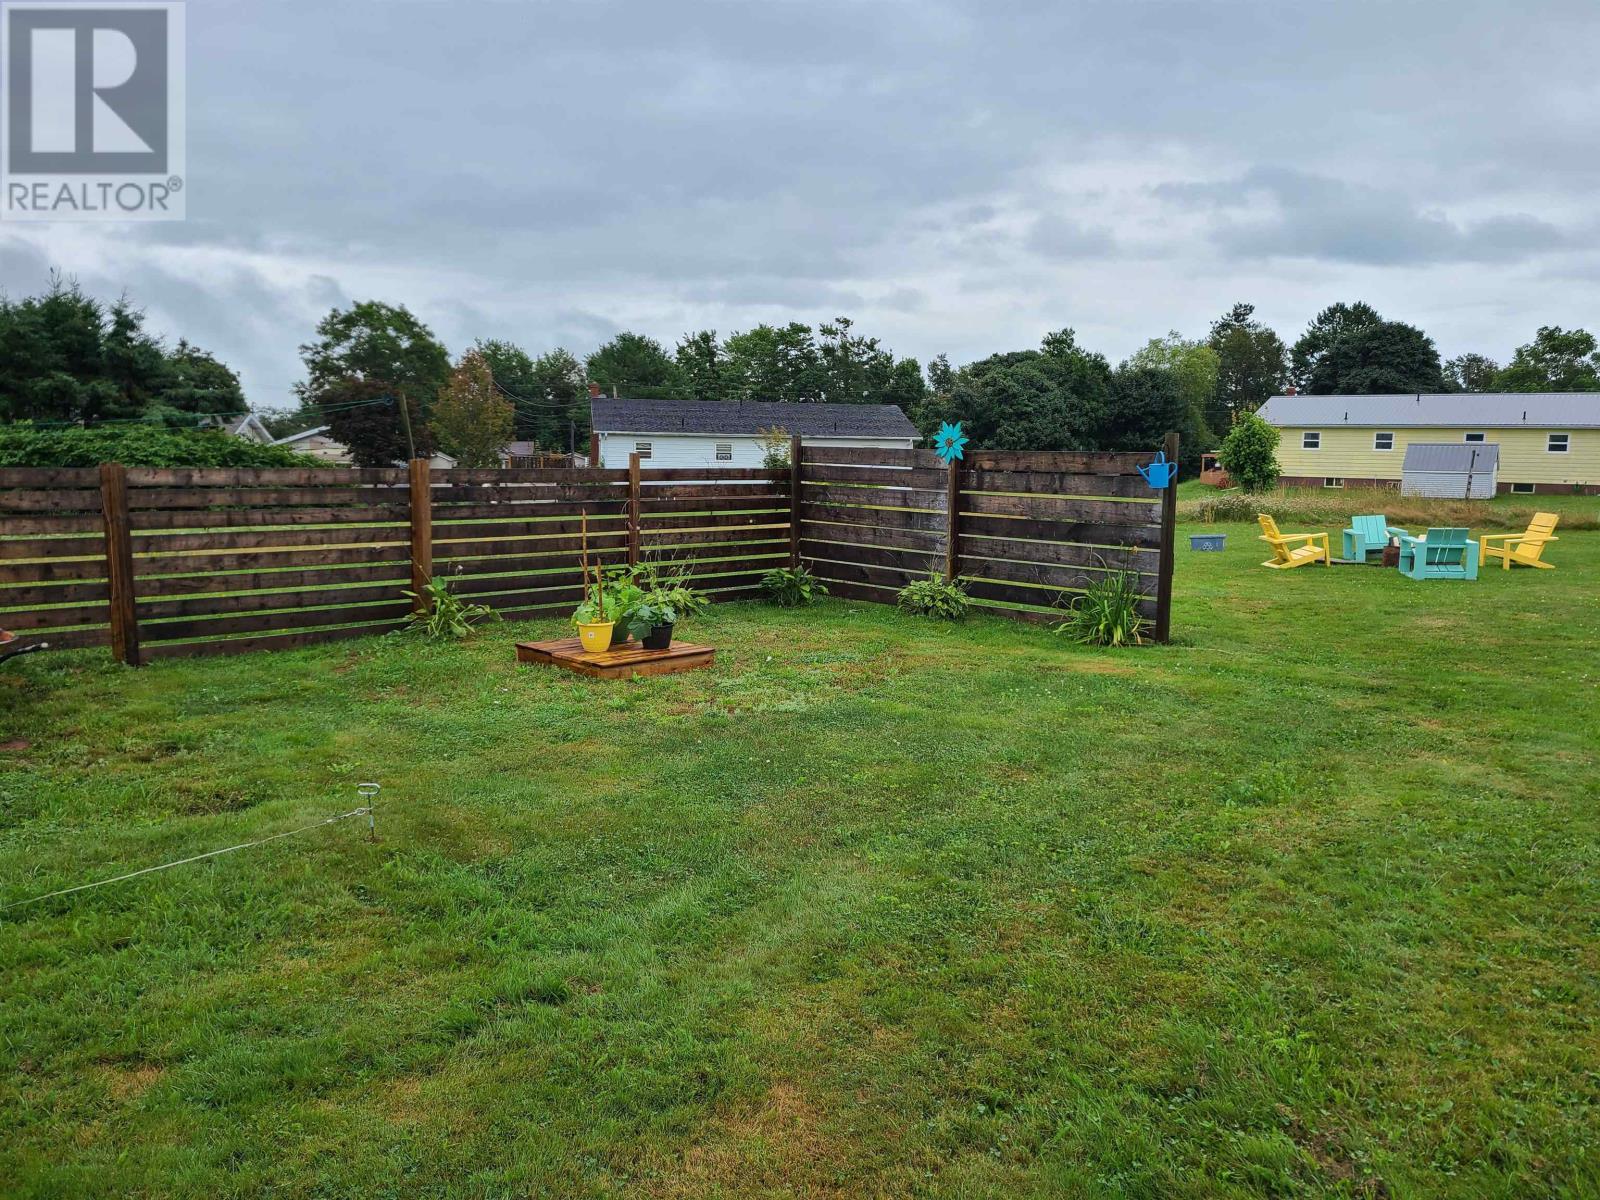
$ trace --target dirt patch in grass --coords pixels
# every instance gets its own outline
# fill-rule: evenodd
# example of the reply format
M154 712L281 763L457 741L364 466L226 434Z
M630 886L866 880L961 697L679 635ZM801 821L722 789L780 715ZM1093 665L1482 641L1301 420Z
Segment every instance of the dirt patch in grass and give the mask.
M740 1194L771 1189L787 1195L828 1196L844 1194L834 1179L844 1155L823 1130L822 1108L803 1089L791 1082L779 1081L756 1103L741 1107L710 1128L684 1152L679 1163L662 1171L667 1176L652 1187L652 1194L664 1197L698 1196L724 1189Z
M118 1103L127 1103L137 1100L166 1074L166 1067L153 1063L138 1063L133 1065L121 1064L107 1064L105 1068L105 1084L108 1095Z

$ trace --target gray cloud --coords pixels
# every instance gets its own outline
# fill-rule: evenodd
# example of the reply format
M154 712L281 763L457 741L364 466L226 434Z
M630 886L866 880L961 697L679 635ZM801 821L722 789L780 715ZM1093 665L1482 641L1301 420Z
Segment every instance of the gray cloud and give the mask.
M841 310L903 353L971 357L1034 342L1044 330L1070 324L1114 359L1173 325L1194 333L1235 298L1250 298L1288 334L1330 299L1360 296L1431 331L1442 347L1504 354L1541 322L1582 323L1600 300L1600 272L1583 266L1600 166L1590 50L1600 36L1600 10L1576 0L1510 6L1485 1L1287 5L1259 0L1088 5L822 0L666 5L645 0L277 0L204 0L189 7L190 219L179 226L0 228L0 281L12 294L36 288L55 264L101 291L129 290L162 329L206 344L240 368L258 403L281 403L299 371L296 349L331 303L373 296L409 305L457 351L479 335L583 352L624 326L670 341L687 329L826 318Z

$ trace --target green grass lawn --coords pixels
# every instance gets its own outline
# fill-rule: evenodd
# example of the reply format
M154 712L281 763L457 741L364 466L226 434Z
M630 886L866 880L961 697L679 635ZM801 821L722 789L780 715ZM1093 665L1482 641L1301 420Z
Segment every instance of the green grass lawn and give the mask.
M0 1193L9 1197L838 1196L1592 1196L1600 1192L1600 779L1600 533L1572 533L1550 550L1556 572L1486 570L1477 584L1416 583L1374 567L1267 572L1252 527L1223 524L1227 553L1179 555L1174 646L1111 653L1068 647L1040 628L988 617L945 627L838 600L805 612L722 606L693 631L720 648L713 671L610 685L512 663L511 639L557 634L556 623L495 627L464 646L379 638L301 651L113 668L103 652L35 656L0 668L0 902L289 829L354 805L357 780L383 782L377 845L356 822L0 916Z

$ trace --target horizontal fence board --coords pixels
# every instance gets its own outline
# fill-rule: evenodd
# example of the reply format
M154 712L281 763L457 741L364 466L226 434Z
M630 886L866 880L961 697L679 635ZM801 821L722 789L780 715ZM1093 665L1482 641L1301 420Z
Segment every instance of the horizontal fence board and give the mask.
M1044 521L999 516L965 515L960 518L960 532L976 535L1015 538L1024 537L1038 541L1110 546L1130 546L1154 549L1160 546L1160 530L1158 526L1104 524L1092 522Z
M969 536L964 534L959 538L959 548L963 561L969 558L1007 559L1056 565L1091 566L1154 573L1160 558L1154 550L1127 548L1099 547L1038 541Z
M679 513L764 512L782 512L786 518L790 508L790 498L786 493L781 495L765 495L742 498L726 502L708 502L702 499L686 499L659 501L641 500L641 518L648 518L664 514Z
M933 451L920 449L829 446L809 443L802 446L801 462L802 468L811 464L857 464L870 467L891 466L944 469L944 463Z
M188 488L193 487L222 488L254 488L259 487L289 488L342 485L407 485L409 472L403 468L149 468L128 467L125 475L130 487Z
M923 489L905 490L877 487L850 487L838 485L815 485L802 483L801 495L802 503L826 505L860 506L876 508L898 508L942 512L947 508L948 492Z
M1156 452L1014 451L975 451L968 449L961 466L970 471L1057 472L1100 475L1138 475L1139 466L1148 464Z
M961 575L965 578L980 578L1020 583L1065 590L1079 590L1105 579L1108 572L1098 568L1079 565L1061 565L1017 562L1006 560L976 558L961 560ZM1154 596L1158 576L1151 573L1134 575L1139 594Z
M188 551L213 551L233 549L293 549L319 546L405 544L409 556L410 536L409 526L381 525L348 525L333 527L297 527L273 530L219 531L188 533L137 534L132 537L133 553L172 553Z
M891 529L882 527L802 520L801 525L801 540L895 548L945 554L944 532Z
M608 485L550 485L520 486L460 485L432 488L430 498L436 512L443 506L468 503L515 505L563 502L580 504L627 500L628 494L626 487Z
M317 506L326 507L357 503L402 503L407 493L400 487L362 488L329 486L293 488L128 488L129 511L149 510L233 508L256 509L271 507Z
M944 555L942 550L933 553L883 547L809 541L802 540L800 550L801 558L891 567L921 575L934 571L942 575L944 568Z
M273 634L201 641L154 643L141 647L141 657L146 661L165 658L185 658L259 651L296 649L327 642L369 636L399 628L401 622L384 622L333 629L312 629L283 634Z
M0 489L73 489L80 488L95 489L97 496L99 485L99 468L9 467L0 469ZM4 501L0 498L0 508L4 508Z
M788 541L788 525L781 526L765 525L718 529L694 528L683 528L641 531L640 542L641 546L684 545L701 545L724 542L744 542L777 540Z
M7 563L0 575L7 584L18 583L72 582L105 579L107 574L106 564L103 557L91 560L57 560L29 563Z
M232 527L247 528L276 527L295 528L307 525L340 525L370 523L398 524L403 528L409 529L409 504L399 503L289 508L269 507L257 509L150 509L130 514L130 525L134 532L201 530Z
M1138 474L1114 476L1057 472L1030 472L970 470L960 473L961 492L1025 493L1090 498L1126 498L1158 503L1158 495Z
M530 536L579 535L585 530L585 522L581 515L574 517L539 518L530 522L520 517L512 517L498 524L505 524L508 536ZM587 530L590 536L626 531L626 522L621 515L598 515L590 512L587 521ZM448 521L434 522L455 537L465 522ZM481 517L476 520L479 526L486 528L495 523L483 522Z
M399 622L404 620L411 608L411 601L403 597L385 602L315 609L294 609L285 611L140 622L140 637L143 644L154 644L165 641L243 633L301 629L373 621Z
M640 475L641 482L646 484L658 481L748 481L757 480L773 483L787 482L788 469L746 468L641 468ZM623 472L625 480L628 473Z
M896 591L915 580L926 577L925 571L876 566L854 563L805 559L811 570L821 579L845 582L866 583Z
M91 510L98 514L101 506L101 496L98 490L62 488L12 489L0 495L0 512L55 514L77 510Z
M1105 524L1159 527L1159 505L1155 503L1012 495L1005 496L963 493L959 499L962 513L1024 517L1037 520L1090 522Z
M98 513L66 516L16 516L0 515L0 536L45 535L79 533L103 533L104 525L103 518Z
M539 556L508 556L467 559L436 560L434 574L454 580L467 577L495 575L526 575L568 572L577 575L581 568L579 556L575 554ZM590 550L589 559L591 570L596 563L606 568L626 564L626 553L622 549L601 553Z
M431 470L430 479L436 485L489 484L502 485L527 484L627 484L628 476L626 469L588 468L453 468Z
M141 621L147 620L262 611L276 609L301 609L402 599L402 590L410 585L409 576L389 582L356 587L299 589L282 591L232 592L219 595L195 595L174 599L138 600L135 609Z
M899 587L891 588L836 580L824 581L829 595L842 600L852 600L879 604L896 605Z
M274 567L373 564L399 559L409 561L409 547L371 546L342 548L326 547L302 550L225 552L135 557L133 561L136 576L254 570Z
M103 624L109 620L109 607L106 602L56 607L32 607L13 612L0 613L0 626L13 631L53 629L84 625Z
M436 537L432 544L435 557L481 557L499 555L565 554L574 557L583 551L584 538L566 535L547 537L510 537L457 539L453 537L443 539ZM625 533L599 535L591 534L586 541L591 553L626 548L627 538Z
M38 605L104 601L109 598L109 586L105 581L88 583L38 584L22 585L0 584L0 609L26 607Z
M0 560L18 560L60 558L103 557L105 549L104 535L92 535L65 537L12 538L0 536Z
M640 527L641 533L654 533L673 530L761 527L781 526L788 528L787 512L780 517L771 512L703 513L680 515L641 516Z
M27 631L18 641L23 644L45 643L53 649L63 649L102 646L109 644L110 632L108 627L79 629L39 629Z
M136 589L138 600L153 597L235 592L302 587L334 587L346 584L392 581L401 582L409 588L410 577L409 563L374 566L331 567L303 570L241 572L228 574L212 572L156 578L140 578Z
M850 485L873 485L942 490L948 486L948 471L943 468L912 468L851 466L802 463L802 483L834 483Z
M930 512L801 503L802 528L809 522L830 522L868 526L936 532L942 535L946 527L946 515L942 512Z
M754 497L774 497L780 494L787 498L787 490L781 493L775 491L775 485L769 482L746 484L663 484L659 485L643 484L640 490L640 498L643 503L664 500L687 499L698 499L727 502Z

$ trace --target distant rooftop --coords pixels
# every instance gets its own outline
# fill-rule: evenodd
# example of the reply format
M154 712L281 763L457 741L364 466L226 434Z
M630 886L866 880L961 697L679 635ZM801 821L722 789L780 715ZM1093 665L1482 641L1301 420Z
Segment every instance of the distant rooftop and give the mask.
M1277 395L1265 402L1258 414L1272 425L1288 427L1345 425L1383 428L1414 426L1453 427L1476 429L1515 427L1564 428L1600 427L1600 392L1561 392L1527 393L1495 392L1491 393L1420 393L1369 395Z
M592 429L600 433L622 433L757 434L774 428L805 437L917 438L917 430L898 406L820 403L681 401L597 397L590 400Z

